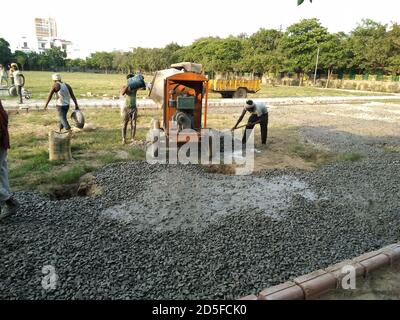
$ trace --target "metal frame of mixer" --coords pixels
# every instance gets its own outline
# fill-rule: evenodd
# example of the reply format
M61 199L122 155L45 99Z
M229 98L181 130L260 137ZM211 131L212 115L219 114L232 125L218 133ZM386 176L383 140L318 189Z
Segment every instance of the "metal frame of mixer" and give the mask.
M196 134L190 133L177 136L177 142L180 143L189 141L193 142L201 140L200 130L207 127L208 92L208 78L200 74L192 72L185 72L183 73L178 73L166 78L164 84L163 122L163 129L168 139L173 138L170 134L174 128L170 127L170 121L180 113L186 113L191 116L193 120L191 128L196 131ZM193 111L190 106L187 111L180 108L180 100L182 101L181 105L184 106L184 99L194 100ZM175 128L178 132L180 132L179 128ZM205 103L203 104L203 98Z

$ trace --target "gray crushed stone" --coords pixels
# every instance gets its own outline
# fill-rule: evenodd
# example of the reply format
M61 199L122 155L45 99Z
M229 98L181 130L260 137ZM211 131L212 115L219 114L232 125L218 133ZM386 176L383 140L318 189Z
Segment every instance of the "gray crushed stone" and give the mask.
M375 138L361 137L314 127L305 127L302 131L303 139L342 152L359 152L364 156L358 161L336 162L311 172L295 170L273 170L253 176L238 177L207 173L201 167L151 165L139 162L121 163L106 166L95 174L97 183L104 187L104 194L93 198L86 197L52 201L34 192L17 193L22 208L17 215L0 223L0 299L230 299L256 293L264 288L284 282L292 278L384 246L400 240L400 152L386 152L376 146L384 140L398 146L399 142L395 137ZM58 277L56 290L45 291L42 287L42 266L51 264L55 267Z

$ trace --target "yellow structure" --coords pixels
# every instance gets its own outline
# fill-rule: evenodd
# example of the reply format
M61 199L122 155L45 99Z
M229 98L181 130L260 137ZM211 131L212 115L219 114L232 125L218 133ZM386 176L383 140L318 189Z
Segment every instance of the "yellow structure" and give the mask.
M225 98L246 98L248 93L253 93L258 92L261 88L261 80L259 79L255 80L235 79L228 80L224 79L218 79L216 80L209 80L209 84L208 87L210 91L217 92L221 94Z

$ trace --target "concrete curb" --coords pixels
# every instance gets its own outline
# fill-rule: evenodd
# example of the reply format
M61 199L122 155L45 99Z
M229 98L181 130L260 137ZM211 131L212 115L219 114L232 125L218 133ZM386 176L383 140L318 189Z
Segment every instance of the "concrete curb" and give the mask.
M318 270L306 275L301 276L279 285L264 289L256 295L249 295L238 300L303 300L314 299L329 291L340 288L341 282L346 273L342 273L342 267L349 266L355 267L356 277L366 277L375 271L383 267L390 266L400 261L400 243L390 245L378 250L366 253L351 260L347 260L331 266L327 268Z

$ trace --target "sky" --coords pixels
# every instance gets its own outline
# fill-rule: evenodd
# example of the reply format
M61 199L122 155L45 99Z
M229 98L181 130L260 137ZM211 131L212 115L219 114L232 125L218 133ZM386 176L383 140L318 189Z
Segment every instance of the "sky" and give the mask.
M20 0L14 4L22 8L17 10L18 19L12 14L1 14L0 19L0 37L5 38L14 50L23 35L33 40L35 34L34 25L34 17L51 17L57 20L59 38L72 41L83 56L96 51L128 50L132 47L162 47L171 42L175 42L181 45L188 45L196 39L207 36L218 36L223 37L245 33L250 35L261 28L283 29L304 18L318 18L325 27L332 32L343 31L348 32L354 29L363 18L369 18L382 23L400 22L400 0L313 0L312 4L307 0L301 6L297 6L297 0L195 0L177 1L155 0L114 0L110 1L76 0L59 1L49 0Z

